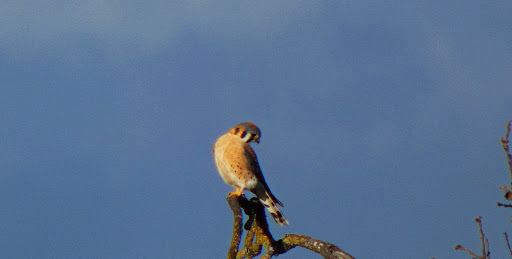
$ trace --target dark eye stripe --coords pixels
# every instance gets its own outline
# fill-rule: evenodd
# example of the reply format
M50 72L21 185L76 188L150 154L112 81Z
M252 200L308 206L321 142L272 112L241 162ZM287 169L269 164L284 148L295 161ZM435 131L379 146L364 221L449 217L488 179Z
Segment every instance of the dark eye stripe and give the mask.
M254 138L255 136L255 134L251 132L250 134L249 132L250 136L249 138L246 142L246 143L250 143Z
M241 128L236 127L238 128L235 128L234 134L237 135L235 134L239 134L238 133L240 129Z
M247 133L247 131L243 131L241 134L241 137L242 139L245 138L245 137Z

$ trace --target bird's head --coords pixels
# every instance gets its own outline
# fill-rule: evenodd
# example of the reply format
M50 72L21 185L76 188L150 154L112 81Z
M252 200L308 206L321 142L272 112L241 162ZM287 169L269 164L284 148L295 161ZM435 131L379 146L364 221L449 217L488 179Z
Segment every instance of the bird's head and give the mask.
M250 143L255 142L259 144L260 140L261 132L259 128L254 123L250 122L244 122L237 125L231 129L229 131L230 134L240 137L243 141L249 144Z

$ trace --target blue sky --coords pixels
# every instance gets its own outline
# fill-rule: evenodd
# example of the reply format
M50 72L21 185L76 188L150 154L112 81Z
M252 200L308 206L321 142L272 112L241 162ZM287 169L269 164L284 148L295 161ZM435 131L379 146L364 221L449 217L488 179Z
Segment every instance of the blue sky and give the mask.
M306 234L335 244L358 258L467 258L466 254L452 250L457 243L480 252L479 238L474 218L481 215L493 258L508 256L502 233L511 230L510 211L494 205L503 198L498 186L510 181L499 139L508 120L512 119L512 22L510 1L304 1L286 2L264 1L111 1L4 1L0 2L0 223L0 257L127 257L224 258L231 238L232 216L224 198L233 189L223 183L214 166L211 147L217 137L239 122L254 121L262 130L261 144L254 146L266 178L275 195L285 204L283 211L292 224L288 227L269 226L277 239L288 233ZM309 258L314 254L298 248L278 258Z

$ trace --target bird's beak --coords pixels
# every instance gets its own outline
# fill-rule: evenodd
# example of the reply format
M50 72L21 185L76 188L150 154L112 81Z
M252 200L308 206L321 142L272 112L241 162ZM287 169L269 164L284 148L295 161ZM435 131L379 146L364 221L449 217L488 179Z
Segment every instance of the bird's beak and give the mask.
M260 142L259 138L256 140L255 141L258 145Z

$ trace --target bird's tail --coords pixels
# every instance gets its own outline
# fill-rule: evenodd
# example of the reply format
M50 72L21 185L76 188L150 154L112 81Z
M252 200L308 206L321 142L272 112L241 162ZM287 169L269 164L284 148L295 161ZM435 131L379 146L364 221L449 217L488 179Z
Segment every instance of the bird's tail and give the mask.
M281 212L276 203L280 204L282 206L281 202L277 201L279 200L274 201L268 194L265 195L261 197L258 197L260 201L265 207L269 212L274 221L281 226L289 225L288 221Z

